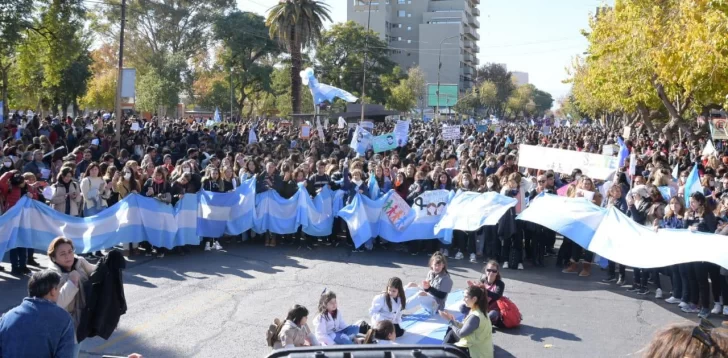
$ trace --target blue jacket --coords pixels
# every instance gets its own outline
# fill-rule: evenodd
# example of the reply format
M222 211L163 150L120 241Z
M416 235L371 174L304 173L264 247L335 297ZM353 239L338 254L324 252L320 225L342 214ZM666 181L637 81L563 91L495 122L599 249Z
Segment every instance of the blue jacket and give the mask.
M40 298L25 298L21 304L4 314L0 319L0 356L4 358L26 357L43 358L47 357L68 358L73 357L75 344L75 329L73 321L69 313L53 302Z

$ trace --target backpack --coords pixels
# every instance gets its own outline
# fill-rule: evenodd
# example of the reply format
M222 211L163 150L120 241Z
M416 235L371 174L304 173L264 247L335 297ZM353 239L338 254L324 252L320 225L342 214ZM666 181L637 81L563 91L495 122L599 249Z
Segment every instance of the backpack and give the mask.
M519 326L522 320L522 316L517 306L511 300L504 296L496 301L501 314L502 323L505 328L515 328Z
M274 347L275 343L279 340L278 336L282 327L282 323L278 318L274 318L273 324L271 324L266 332L266 342L269 347Z

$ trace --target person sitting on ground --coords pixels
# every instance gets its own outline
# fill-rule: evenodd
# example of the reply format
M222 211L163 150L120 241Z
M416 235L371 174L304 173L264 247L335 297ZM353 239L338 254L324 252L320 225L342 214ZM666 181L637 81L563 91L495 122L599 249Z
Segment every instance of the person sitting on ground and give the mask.
M374 328L369 329L364 339L362 344L394 345L396 345L395 340L397 336L395 331L396 327L391 321L387 320L383 320L376 323Z
M331 291L324 291L320 298L318 307L319 315L315 318L316 332L315 330L316 339L323 345L343 345L352 344L357 343L356 336L359 332L359 326L353 325L347 325L344 320L342 314L338 308L336 294Z
M452 314L443 310L439 311L440 316L449 321L449 331L446 335L443 343L448 344L452 344L466 353L473 358L490 358L494 357L494 351L492 339L492 326L489 319L486 318L485 313L488 308L488 298L485 290L477 286L469 286L464 293L463 300L470 310L468 314L462 322L457 322Z
M405 331L400 327L402 312L406 307L406 299L405 292L401 278L394 277L389 280L385 292L374 297L369 313L371 317L371 325L375 326L382 321L387 321L394 325L396 337L402 336Z
M502 318L497 301L504 295L505 284L502 280L499 271L499 263L491 259L484 268L484 272L478 281L467 281L468 287L475 286L485 289L489 300L487 315L494 326L502 326ZM461 307L461 313L468 315L469 309L464 303Z
M308 311L305 306L295 305L289 310L285 321L281 326L276 319L276 323L278 329L273 336L273 342L269 342L274 349L299 347L308 346L318 346L319 344L314 335L307 324L308 316Z
M431 257L429 261L430 270L420 288L415 282L410 282L405 290L407 300L410 308L421 306L428 314L433 314L438 310L444 309L446 299L452 288L453 282L447 270L447 261L444 255L439 252L435 252Z

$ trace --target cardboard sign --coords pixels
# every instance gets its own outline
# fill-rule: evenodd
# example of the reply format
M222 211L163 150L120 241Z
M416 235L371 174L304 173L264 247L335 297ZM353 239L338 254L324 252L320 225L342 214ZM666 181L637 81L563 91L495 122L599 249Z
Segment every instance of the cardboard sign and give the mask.
M631 127L627 126L623 128L623 134L622 136L624 139L625 140L629 139L631 134Z
M407 144L408 140L408 135L410 123L409 121L398 121L395 126L394 131L395 136L396 140L398 146L403 146Z
M374 137L373 136L372 143L373 149L375 153L378 153L394 149L398 147L398 144L395 138L397 134L393 133L389 133Z
M442 138L445 140L456 140L460 139L460 126L458 125L456 126L451 126L443 127L442 130Z
M309 125L302 125L301 128L300 138L303 139L309 139L311 135L311 126Z
M397 230L402 231L407 225L406 221L407 217L407 213L411 210L409 206L400 195L394 194L389 196L389 197L382 208L382 211L387 217Z

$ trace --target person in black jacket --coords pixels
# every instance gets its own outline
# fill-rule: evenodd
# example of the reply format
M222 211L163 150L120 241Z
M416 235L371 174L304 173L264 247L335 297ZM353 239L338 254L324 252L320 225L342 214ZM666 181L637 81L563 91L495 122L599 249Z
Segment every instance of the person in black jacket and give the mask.
M632 220L641 225L646 225L647 215L652 203L648 191L644 185L636 185L631 191L631 195L626 196L627 201L628 213ZM649 293L649 290L646 285L647 281L647 277L641 277L649 275L646 270L639 268L634 268L633 283L632 287L627 290L631 292L637 292L638 294L645 295Z
M709 206L709 202L701 192L696 192L691 194L689 200L690 206L686 213L685 224L691 232L715 233L717 229L717 220L713 212ZM711 291L709 279L710 271L719 272L712 263L706 262L693 262L689 273L690 281L697 282L700 305L701 307L698 313L698 317L707 319L711 312L710 306L711 296ZM713 283L714 297L719 295L721 291L721 281L719 275L714 275L718 277L711 277ZM694 313L694 308L690 311L683 309L685 313Z
M90 276L83 286L87 305L81 315L77 332L77 339L80 344L85 338L98 336L104 339L108 339L117 327L121 315L125 314L127 309L122 278L122 270L126 268L126 261L120 251L113 250L100 260L95 271Z
M546 248L547 246L555 236L555 232L541 225L529 222L524 224L532 239L531 250L532 261L535 267L544 267L544 257L546 254ZM529 203L536 199L536 197L542 194L549 194L556 195L557 193L552 189L547 186L547 178L545 174L537 175L537 186L528 193Z

